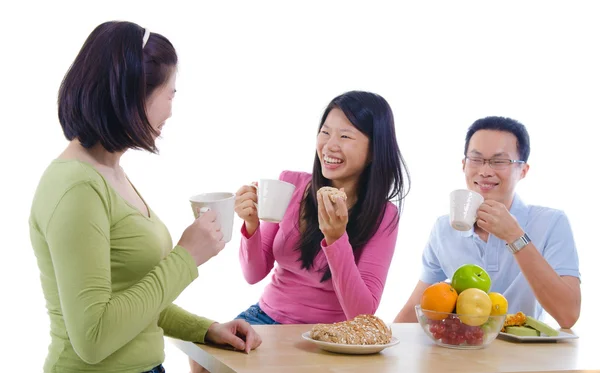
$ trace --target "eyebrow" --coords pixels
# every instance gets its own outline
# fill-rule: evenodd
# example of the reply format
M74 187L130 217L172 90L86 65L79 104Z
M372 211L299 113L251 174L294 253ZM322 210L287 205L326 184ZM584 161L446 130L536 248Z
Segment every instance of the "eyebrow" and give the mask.
M505 156L509 157L509 154L505 152L499 152L501 153L496 153L491 157ZM472 150L468 153L480 156L483 154L476 150Z
M353 128L344 128L339 130L341 132L357 133L355 132L357 131ZM325 124L323 124L322 128L330 129L330 127Z

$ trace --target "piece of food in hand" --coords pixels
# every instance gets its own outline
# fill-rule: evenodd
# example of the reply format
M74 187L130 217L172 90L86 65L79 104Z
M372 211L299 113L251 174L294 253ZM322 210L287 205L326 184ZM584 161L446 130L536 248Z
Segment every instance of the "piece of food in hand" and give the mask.
M342 191L336 188L332 187L321 187L317 192L318 195L321 194L326 197L330 198L331 202L335 203L340 196L344 202L347 200L347 195Z
M559 335L559 331L554 329L548 325L540 321L529 316L526 317L525 325L526 325L548 336L557 336Z
M519 336L540 336L540 332L534 329L527 326L510 326L506 327L506 333Z
M392 335L391 329L379 318L373 315L363 314L355 317L354 319L331 324L318 324L313 327L310 333L311 339L327 342L352 345L373 345L386 344L390 343Z

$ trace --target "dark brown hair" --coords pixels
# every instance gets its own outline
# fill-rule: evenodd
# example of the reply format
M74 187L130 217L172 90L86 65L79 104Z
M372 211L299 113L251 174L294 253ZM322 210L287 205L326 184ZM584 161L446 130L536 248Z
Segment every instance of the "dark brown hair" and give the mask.
M154 90L164 84L175 70L177 63L177 54L172 44L163 35L151 33L145 46L143 46L144 29L135 23L111 21L97 26L88 37L63 79L58 95L58 115L65 137L69 140L78 139L84 147L90 148L99 142L108 152L123 151L129 149L142 149L156 153L155 138L156 132L151 126L146 115L146 100Z
M319 124L319 133L332 109L339 108L347 118L359 131L368 136L370 144L369 149L371 162L366 166L359 178L356 204L349 210L348 223L346 229L356 262L358 262L364 247L378 230L383 220L388 201L395 201L396 208L395 217L386 228L390 235L398 224L403 202L410 188L410 177L403 157L398 146L392 109L386 100L378 94L362 91L349 91L333 99L326 108ZM317 191L324 186L331 186L331 180L325 178L322 173L321 163L316 153L315 155L311 183L301 204L300 226L306 225L296 249L300 252L301 268L309 270L314 269L323 273L321 283L331 279L331 271L326 263L323 268L313 268L314 259L321 250L320 242L324 237L319 227L318 216Z

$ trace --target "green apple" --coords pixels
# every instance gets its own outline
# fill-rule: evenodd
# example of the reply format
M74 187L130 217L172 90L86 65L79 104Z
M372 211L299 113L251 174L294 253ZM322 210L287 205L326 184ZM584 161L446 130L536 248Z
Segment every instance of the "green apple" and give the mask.
M457 292L459 294L463 291L470 288L476 288L488 293L491 287L491 280L489 274L484 269L477 265L473 264L465 264L458 268L454 273L452 278L451 285Z

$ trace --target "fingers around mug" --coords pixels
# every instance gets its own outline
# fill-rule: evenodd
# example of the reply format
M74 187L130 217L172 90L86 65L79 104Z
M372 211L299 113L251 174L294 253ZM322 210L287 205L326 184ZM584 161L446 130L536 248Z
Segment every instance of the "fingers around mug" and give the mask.
M196 219L200 218L201 217L210 210L210 208L205 206L203 207L197 207L195 213L196 211Z
M256 208L257 206L257 205L254 201L250 200L247 200L240 204L241 209L252 208Z
M212 222L211 223L210 229L213 231L221 231L221 225L219 221L216 220Z
M209 209L209 210L203 213L199 216L198 220L203 223L207 223L216 221L217 217L216 212L212 210Z
M246 186L245 186L241 188L236 195L235 201L238 202L238 201L242 202L247 198L248 194L252 194L256 192L252 189Z
M242 185L237 191L236 193L236 197L242 196L244 193L248 192L249 188L248 189L247 185Z
M236 193L236 197L240 197L247 193L256 193L257 191L257 186L250 184L249 184L241 186Z
M239 214L241 218L245 220L247 218L258 215L257 214L257 211L255 207L253 206L249 206L251 207L246 207L242 209L241 208L240 214Z
M246 193L247 192L253 192L257 193L258 191L258 184L255 182L252 183L244 185Z
M258 198L256 192L255 192L252 190L246 192L241 195L236 197L236 204L243 203L249 200L256 202L257 202Z
M236 206L234 210L238 215L241 219L245 220L249 217L255 215L257 215L257 209L252 201L247 200L243 203Z

